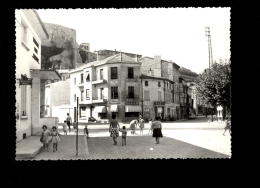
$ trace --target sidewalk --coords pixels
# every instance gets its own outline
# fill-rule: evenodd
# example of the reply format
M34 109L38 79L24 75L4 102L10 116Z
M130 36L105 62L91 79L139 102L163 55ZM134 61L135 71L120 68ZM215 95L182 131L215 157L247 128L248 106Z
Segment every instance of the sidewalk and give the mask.
M35 157L36 155L42 151L42 143L40 141L40 136L29 136L31 137L27 137L27 138L16 143L16 159L31 159Z

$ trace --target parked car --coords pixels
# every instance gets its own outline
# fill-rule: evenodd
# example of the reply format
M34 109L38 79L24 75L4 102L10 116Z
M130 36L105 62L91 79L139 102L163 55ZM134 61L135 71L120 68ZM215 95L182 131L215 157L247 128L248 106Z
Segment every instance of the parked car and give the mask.
M96 122L96 119L93 117L89 117L88 120L88 122Z

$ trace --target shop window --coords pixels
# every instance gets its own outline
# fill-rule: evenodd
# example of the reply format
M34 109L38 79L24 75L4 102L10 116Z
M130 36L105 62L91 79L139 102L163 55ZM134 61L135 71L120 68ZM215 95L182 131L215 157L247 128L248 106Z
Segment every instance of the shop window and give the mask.
M118 74L117 67L111 67L111 79L117 79L118 78Z
M111 87L111 99L118 99L118 87Z
M139 112L126 112L125 115L125 117L139 117Z
M134 78L134 68L132 67L128 67L128 78Z
M21 110L22 116L26 116L27 114L27 89L26 85L21 85Z

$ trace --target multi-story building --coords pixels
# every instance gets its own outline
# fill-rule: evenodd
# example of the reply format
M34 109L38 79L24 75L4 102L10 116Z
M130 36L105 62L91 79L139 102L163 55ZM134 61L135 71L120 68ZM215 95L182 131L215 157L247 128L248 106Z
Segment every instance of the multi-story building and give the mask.
M71 92L70 97L71 105L74 109L72 117L76 119L77 98L79 103L79 122L87 122L89 117L94 117L100 121L104 122L108 122L114 112L116 114L119 121L129 121L135 118L138 118L141 113L141 104L139 100L140 92L140 80L138 79L140 75L140 62L136 61L132 58L124 54L120 53L121 54L114 55L105 59L89 63L70 71L70 78Z
M167 119L172 118L176 119L179 118L179 100L178 91L175 87L179 86L174 84L178 82L179 75L177 72L180 67L175 63L170 61L161 60L161 56L155 56L154 58L148 57L144 57L139 60L142 64L141 65L141 71L144 76L143 77L144 82L151 82L151 87L146 87L148 88L143 90L152 95L150 102L144 100L144 117L148 117L155 118L155 116L159 116L163 119ZM148 115L148 108L149 109L149 117ZM158 89L158 91L156 90L153 89ZM145 84L143 87L145 88ZM145 100L145 93L144 98Z
M41 107L44 106L45 83L47 79L60 79L59 74L53 70L41 70L41 41L44 39L48 39L48 34L36 10L30 9L21 9L15 10L16 50L16 97L16 141L19 141L29 136L38 134L42 129L42 125L46 124L48 127L56 125L56 118L44 118L44 114L41 111Z
M179 79L179 87L180 87L179 89L180 93L179 91L180 99L180 108L181 114L180 112L181 118L185 118L188 117L189 110L188 101L189 100L188 97L188 86L186 81L181 77Z

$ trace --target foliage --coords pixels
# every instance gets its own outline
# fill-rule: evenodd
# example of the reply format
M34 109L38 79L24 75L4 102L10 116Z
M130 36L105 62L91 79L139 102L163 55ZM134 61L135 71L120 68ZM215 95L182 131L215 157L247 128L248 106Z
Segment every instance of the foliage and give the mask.
M199 75L197 73L193 72L190 70L183 67L182 66L179 70L179 71L181 74L181 75L193 77L198 77Z
M79 53L82 60L82 64L83 63L87 62L85 61L88 60L88 56L87 51L80 49L79 48Z
M65 41L63 46L65 50L67 50L69 53L69 57L71 65L66 66L69 68L73 68L74 66L74 62L75 64L74 59L74 51L73 44L71 40L67 40Z
M215 62L211 67L211 69L207 72L203 72L203 73L199 75L199 77L197 85L197 94L200 99L204 100L214 106L219 105L226 106L230 109L231 102L230 91L231 78L230 67L231 63L230 59L229 62L224 62L224 61L220 59L220 63Z

